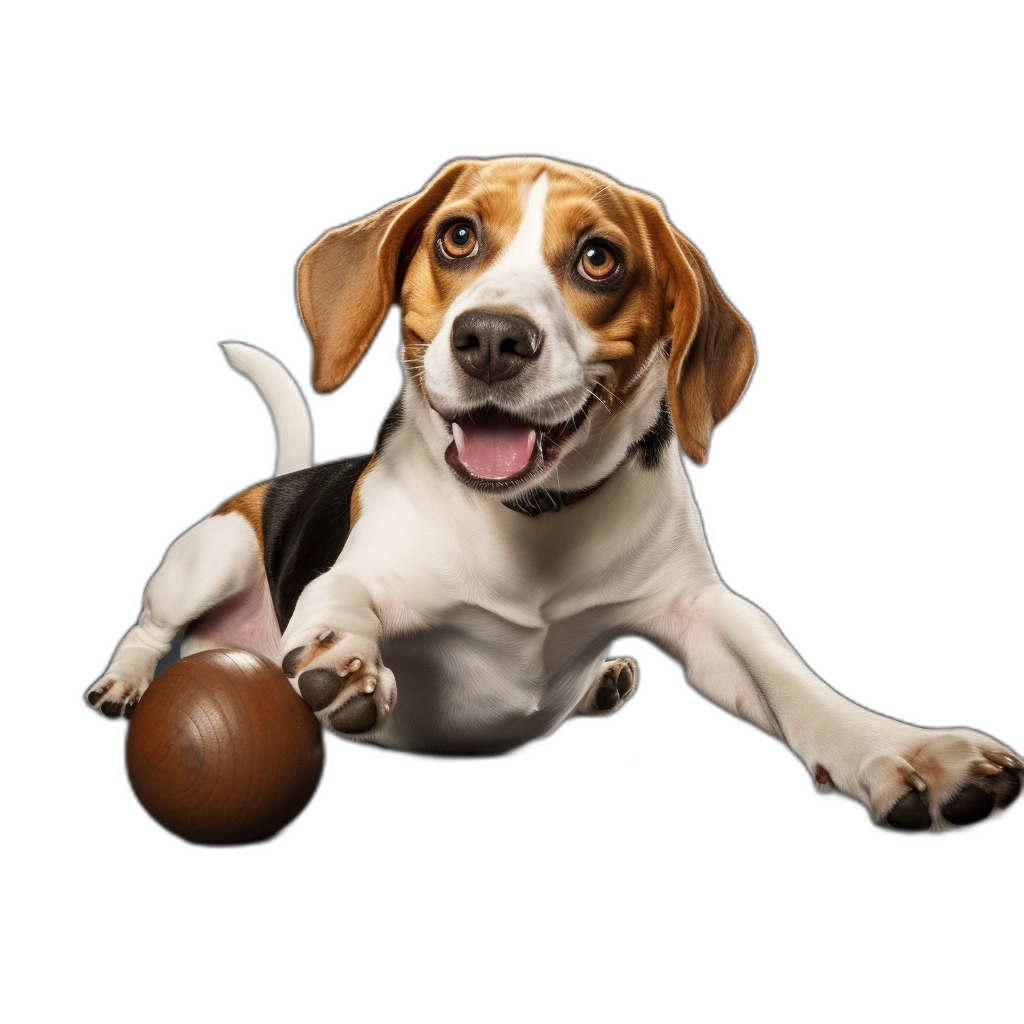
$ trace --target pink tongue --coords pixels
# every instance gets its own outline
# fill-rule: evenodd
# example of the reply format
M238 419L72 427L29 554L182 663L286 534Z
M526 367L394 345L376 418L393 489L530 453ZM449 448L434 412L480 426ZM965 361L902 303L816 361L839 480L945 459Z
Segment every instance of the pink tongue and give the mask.
M452 423L460 463L473 475L481 478L495 480L507 478L521 472L528 464L532 455L536 438L536 432L527 426L498 423L467 423L463 425Z

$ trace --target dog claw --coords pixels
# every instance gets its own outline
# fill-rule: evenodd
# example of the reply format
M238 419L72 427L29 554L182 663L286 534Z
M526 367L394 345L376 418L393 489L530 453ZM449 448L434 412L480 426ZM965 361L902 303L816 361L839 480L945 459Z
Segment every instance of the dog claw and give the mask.
M911 771L904 772L904 778L907 784L912 787L920 793L926 792L927 784L923 778L915 771Z
M985 776L990 776L1000 774L1004 769L986 760L979 760L972 765L973 770L978 774Z

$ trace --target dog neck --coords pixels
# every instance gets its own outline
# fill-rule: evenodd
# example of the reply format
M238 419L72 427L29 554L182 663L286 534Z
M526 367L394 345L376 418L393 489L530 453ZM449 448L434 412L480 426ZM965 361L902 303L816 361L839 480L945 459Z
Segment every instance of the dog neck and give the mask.
M536 517L547 512L559 512L566 506L576 503L592 495L608 481L614 472L589 487L577 491L563 492L539 487L518 498L505 501L502 504L509 509L531 517Z

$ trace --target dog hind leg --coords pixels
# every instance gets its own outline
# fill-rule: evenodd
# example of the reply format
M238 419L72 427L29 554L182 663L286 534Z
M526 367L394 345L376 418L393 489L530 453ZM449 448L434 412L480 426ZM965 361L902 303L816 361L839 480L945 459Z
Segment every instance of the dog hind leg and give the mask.
M250 524L237 511L209 517L182 534L169 548L160 566L146 586L141 617L120 642L105 673L86 692L88 703L110 717L129 716L152 680L159 661L170 649L179 631L211 609L242 591L262 566L258 542Z
M619 709L635 692L638 678L638 665L633 659L622 658L604 662L596 678L577 708L575 713L583 715L607 715Z

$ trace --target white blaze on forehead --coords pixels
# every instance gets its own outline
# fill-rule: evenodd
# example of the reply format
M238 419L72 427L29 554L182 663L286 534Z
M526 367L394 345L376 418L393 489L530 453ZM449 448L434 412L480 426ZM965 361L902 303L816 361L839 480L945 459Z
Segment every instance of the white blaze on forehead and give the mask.
M478 306L505 305L518 307L538 323L542 330L553 328L560 317L563 304L556 280L544 258L545 208L550 184L545 171L533 182L522 186L522 218L513 240L492 266L459 297L454 305L460 310Z
M543 306L546 297L549 302L552 291L557 293L557 285L543 258L544 213L548 191L548 178L545 171L533 183L522 185L522 218L512 241L494 264L460 295L454 304L460 311L474 306L501 302L520 305L529 312L531 307Z
M501 268L531 270L541 269L548 271L543 256L544 215L548 189L548 178L545 171L529 186L524 188L525 194L523 201L523 217L516 235L509 247L492 271L497 275Z

